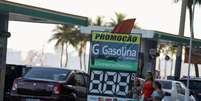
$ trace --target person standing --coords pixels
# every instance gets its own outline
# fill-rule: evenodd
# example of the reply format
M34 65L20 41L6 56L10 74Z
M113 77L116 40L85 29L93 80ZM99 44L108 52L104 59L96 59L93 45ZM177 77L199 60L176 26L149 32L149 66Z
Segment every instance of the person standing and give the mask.
M146 77L146 78L143 88L143 93L144 101L153 101L152 98L152 96L151 96L154 90L153 85L153 80L154 82L153 76L151 72L147 72Z
M160 83L155 81L153 87L154 85L154 90L152 94L152 97L153 101L162 101L164 95L162 89L161 84Z
M132 89L133 95L133 99L134 97L135 101L139 101L140 98L142 93L142 88L140 80L137 78L134 80L134 85Z

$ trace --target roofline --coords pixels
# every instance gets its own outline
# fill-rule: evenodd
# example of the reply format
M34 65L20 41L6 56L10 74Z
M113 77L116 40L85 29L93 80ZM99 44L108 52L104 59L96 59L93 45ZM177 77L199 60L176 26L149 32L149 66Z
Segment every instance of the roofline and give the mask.
M154 34L154 38L160 40L164 40L171 41L177 43L181 43L179 44L186 46L184 45L189 45L190 39L190 37L175 35L177 34L172 34L164 32L158 31L154 31L155 35ZM193 46L201 46L201 39L195 38L193 40Z
M191 37L183 36L182 36L175 34L170 33L159 31L153 31L156 33L160 33L170 35L177 37L180 37L187 38L187 39ZM195 38L192 39L194 40L201 41L201 39Z
M73 24L87 26L88 24L88 18L86 17L70 14L57 11L50 10L48 9L36 7L28 5L17 3L9 1L0 1L0 11L2 11L10 13L15 13L22 14L35 17L39 17L45 19L52 20L60 22L63 22L63 24ZM55 17L50 17L53 15ZM35 13L37 14L33 14L33 12ZM48 15L49 13L49 17Z

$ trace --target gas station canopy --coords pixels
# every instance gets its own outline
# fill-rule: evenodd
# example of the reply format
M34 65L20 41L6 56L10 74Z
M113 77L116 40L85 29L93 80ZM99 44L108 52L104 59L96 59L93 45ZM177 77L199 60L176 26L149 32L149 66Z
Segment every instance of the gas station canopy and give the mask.
M190 39L189 37L181 36L169 33L157 31L151 30L137 29L133 29L131 33L141 33L142 37L142 38L146 39L150 39L160 41L160 43L165 43L165 44L169 43L174 44L179 44L184 46L188 46L189 44ZM95 30L96 31L111 32L113 28L114 27L108 27L92 26L86 26L88 27L82 26L84 27L80 27L81 31L81 33L88 34L89 34L93 31ZM195 39L194 37L193 42L193 46L198 47L200 47L201 45L201 39Z
M42 8L35 7L22 4L12 2L8 1L0 1L0 12L7 13L9 13L9 21L16 21L31 22L42 23L59 24L71 24L76 25L87 26L88 22L88 18L86 17L79 16L65 13L54 11Z

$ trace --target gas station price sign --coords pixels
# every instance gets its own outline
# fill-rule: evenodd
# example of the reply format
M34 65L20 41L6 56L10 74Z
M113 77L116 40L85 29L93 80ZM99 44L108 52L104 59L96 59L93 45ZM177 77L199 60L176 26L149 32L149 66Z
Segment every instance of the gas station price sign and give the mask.
M116 101L114 100L129 101L127 100L133 101L132 98L132 91L131 91L133 84L132 80L135 78L135 74L137 70L138 66L138 60L140 45L141 39L141 35L139 34L121 34L117 33L101 32L92 32L91 37L90 56L90 60L89 65L90 71L90 78L88 90L88 101Z

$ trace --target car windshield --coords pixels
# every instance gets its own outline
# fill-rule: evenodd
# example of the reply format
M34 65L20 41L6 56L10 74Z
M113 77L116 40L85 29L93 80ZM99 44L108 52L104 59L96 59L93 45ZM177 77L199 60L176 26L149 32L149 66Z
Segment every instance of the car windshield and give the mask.
M163 89L172 89L172 82L170 81L164 81L158 80L158 82L160 82L162 86Z
M43 80L59 81L65 81L70 71L65 69L61 69L49 68L41 68L35 67L34 69L34 67L28 71L24 76L24 78L32 79Z
M201 81L191 80L190 79L190 83L189 88L192 89L201 89ZM181 82L182 82L186 85L187 85L187 81L185 80L181 80Z

